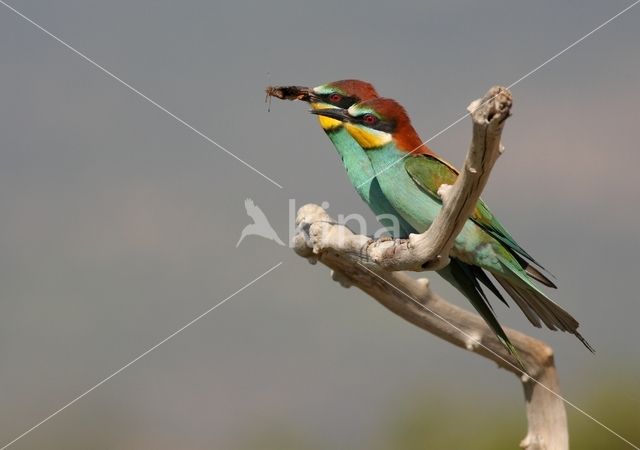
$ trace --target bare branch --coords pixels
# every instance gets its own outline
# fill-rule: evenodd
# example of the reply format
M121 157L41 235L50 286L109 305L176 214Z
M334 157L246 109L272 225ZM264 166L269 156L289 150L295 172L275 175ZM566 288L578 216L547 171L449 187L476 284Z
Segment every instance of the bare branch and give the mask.
M320 206L309 204L300 208L296 221L298 230L293 240L294 251L314 263L318 261L332 269L332 278L345 287L354 285L372 297L389 310L413 324L457 346L485 357L518 376L524 388L529 432L519 445L528 450L567 450L569 442L565 406L559 395L559 386L552 349L544 343L515 330L505 328L507 335L517 349L527 369L527 375L523 375L514 360L481 317L449 303L430 290L428 279L416 280L398 270L436 270L448 264L450 251L455 238L472 212L489 177L491 169L501 152L500 137L505 120L510 115L511 95L505 88L493 87L482 100L477 100L469 106L473 123L473 139L462 172L453 186L441 186L439 192L443 201L443 208L430 228L424 233L401 240L380 239L376 240L352 233L348 228L336 223Z
M370 241L367 237L353 234L346 227L336 224L320 206L311 204L302 207L297 215L298 232L293 239L294 251L314 263L318 261L332 269L332 278L345 287L354 285L372 297L385 307L409 322L457 346L485 357L518 376L524 387L528 424L528 433L521 443L521 447L530 450L568 450L568 435L566 413L563 400L530 378L530 376L555 393L560 393L552 349L544 343L515 330L505 328L506 333L517 349L529 375L523 375L513 359L481 317L449 303L431 290L427 279L416 280L401 272L388 272L378 268L372 269L359 262L358 253L364 241ZM341 251L327 250L318 253L314 248L315 243L322 242L324 238L333 239L333 235L340 235L342 240ZM316 237L310 238L312 232Z

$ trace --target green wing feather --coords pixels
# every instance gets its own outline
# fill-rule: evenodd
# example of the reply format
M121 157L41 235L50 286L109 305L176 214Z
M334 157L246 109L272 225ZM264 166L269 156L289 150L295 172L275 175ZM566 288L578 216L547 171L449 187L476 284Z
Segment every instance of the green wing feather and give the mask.
M577 330L579 325L578 321L562 308L550 299L531 282L525 271L518 267L514 260L499 254L497 256L500 262L505 268L505 273L510 273L509 277L494 275L496 279L517 304L532 324L537 327L541 327L541 321L551 330L559 330L569 332L575 335L590 352L595 352L593 348Z
M504 300L493 284L480 268L466 264L452 257L450 264L437 272L441 276L464 294L476 310L496 335L498 339L507 349L522 369L527 371L515 347L509 339L495 316L492 308L487 297L479 283L478 280L482 281L493 293L498 292L499 299ZM478 277L477 271L481 272L482 276Z
M470 218L486 232L506 247L516 257L518 261L531 277L550 287L556 287L554 283L529 264L526 260L530 261L534 264L546 271L543 266L521 247L487 207L483 200L480 198ZM454 184L458 175L457 170L446 162L434 156L422 154L406 158L405 168L416 184L435 200L440 201L437 191L442 184Z
M532 278L550 287L556 286L526 260L528 260L542 268L525 250L520 247L489 210L483 201L479 200L470 219L503 245L496 255L508 276L493 274L497 281L513 299L534 326L540 327L542 322L549 328L553 330L557 329L574 334L590 351L594 351L590 344L585 340L577 330L579 324L571 315L551 300L532 283ZM419 155L405 159L405 168L416 184L435 200L440 201L437 190L442 184L453 184L459 173L447 163L431 155ZM469 275L469 268L452 266L452 276L461 284L467 284L465 292L478 287L478 280L486 284L487 276L481 269L477 268L482 275L476 273ZM467 294L473 305L502 341L499 327L483 292L473 299ZM496 294L497 288L487 285Z

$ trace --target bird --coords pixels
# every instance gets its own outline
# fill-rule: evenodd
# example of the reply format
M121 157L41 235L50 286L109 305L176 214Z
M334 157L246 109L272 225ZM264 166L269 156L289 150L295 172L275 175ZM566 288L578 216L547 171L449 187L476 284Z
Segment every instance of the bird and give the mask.
M255 235L260 236L274 241L282 246L286 245L281 240L269 222L263 211L255 204L251 198L247 198L245 201L245 208L248 216L253 219L254 223L245 226L235 247L238 248L240 244L246 236Z
M382 225L396 238L406 238L411 233L421 232L407 222L385 196L376 177L376 173L366 152L344 126L343 121L318 114L319 124L332 142L341 159L350 181L364 202L368 205ZM375 99L379 97L376 89L370 82L354 79L347 79L330 82L313 88L298 86L267 88L267 94L284 99L301 100L309 103L313 111L334 110L343 110L361 102ZM482 269L453 258L448 265L436 272L466 297L491 328L503 344L522 366L514 347L499 324L493 313L487 296L480 283L484 285L504 302L501 294Z
M352 105L346 109L312 109L311 113L341 121L345 129L364 151L372 164L373 173L383 194L397 213L419 233L427 230L441 209L442 203L437 191L442 184L453 184L458 176L457 169L425 145L414 128L405 109L394 99L378 97ZM478 287L478 280L487 286L504 304L508 303L488 277L487 272L500 284L534 326L541 327L543 323L547 328L572 333L593 353L593 348L578 331L579 322L534 285L534 280L554 289L556 285L541 272L547 270L522 248L480 199L474 211L455 240L451 253L451 263L460 263L463 271L470 271L469 277ZM515 350L498 322L486 296L481 294L483 303L478 303L478 297L469 300L506 347L517 357Z
M342 162L351 183L361 198L371 209L381 224L387 228L394 238L406 238L411 233L421 232L407 222L389 201L382 191L371 162L366 152L345 128L342 119L333 119L324 115L318 115L319 123L333 144ZM298 86L276 87L268 87L266 91L268 96L274 96L283 99L307 101L314 111L336 110L340 111L360 102L374 99L380 97L372 83L355 79L347 79L330 82L313 88ZM453 258L448 265L436 272L465 296L520 364L515 349L500 326L492 311L488 298L481 285L485 286L501 300L505 301L500 292L482 269Z
M361 198L370 208L376 216L379 222L393 235L397 237L403 237L414 231L393 209L390 203L382 194L369 159L364 151L344 128L341 121L322 116L318 116L320 126L332 142L341 160L349 180ZM371 83L356 79L346 79L331 82L311 88L299 86L275 87L267 87L267 94L283 99L300 100L307 102L313 110L332 109L342 109L347 108L359 102L369 100L379 96L375 88Z

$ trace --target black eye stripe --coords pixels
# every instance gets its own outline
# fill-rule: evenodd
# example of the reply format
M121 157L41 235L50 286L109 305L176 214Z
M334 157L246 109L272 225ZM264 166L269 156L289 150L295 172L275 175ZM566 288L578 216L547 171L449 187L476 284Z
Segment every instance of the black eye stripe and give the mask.
M374 115L369 113L367 113L360 116L355 117L355 122L359 123L369 128L389 133L392 133L395 127L393 123L380 119ZM376 119L372 122L367 122L367 117L373 117Z
M327 103L328 103L343 109L347 109L354 104L358 102L358 98L343 95L336 92L325 94L320 95L321 99ZM331 96L335 94L339 95L342 98L337 102L331 100Z

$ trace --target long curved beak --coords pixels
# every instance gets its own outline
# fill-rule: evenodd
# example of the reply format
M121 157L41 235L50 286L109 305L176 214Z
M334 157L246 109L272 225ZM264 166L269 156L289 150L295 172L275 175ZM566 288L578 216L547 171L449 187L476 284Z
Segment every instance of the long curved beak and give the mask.
M351 122L352 118L349 115L346 110L337 108L332 108L328 109L316 109L308 111L312 114L319 115L327 117L343 122Z

